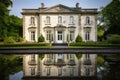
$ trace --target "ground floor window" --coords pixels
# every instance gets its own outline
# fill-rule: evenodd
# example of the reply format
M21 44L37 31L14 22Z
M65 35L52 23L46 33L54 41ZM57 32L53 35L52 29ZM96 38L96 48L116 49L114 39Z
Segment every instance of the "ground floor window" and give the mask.
M32 54L31 57L31 61L35 61L35 54Z
M90 32L86 32L85 35L85 41L90 41Z
M46 40L50 40L51 38L51 31L46 31Z
M70 31L70 41L73 41L74 39L74 31Z
M35 41L35 31L31 31L31 41Z

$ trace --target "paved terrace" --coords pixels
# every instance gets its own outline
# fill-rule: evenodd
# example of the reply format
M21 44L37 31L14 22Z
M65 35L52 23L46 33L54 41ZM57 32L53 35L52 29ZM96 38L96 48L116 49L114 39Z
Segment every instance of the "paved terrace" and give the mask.
M0 54L34 54L32 53L37 54L42 54L40 53L44 54L48 53L46 54L53 53L54 54L61 53L66 54L68 53L71 54L69 53L73 54L73 53L77 54L78 53L83 54L87 53L92 54L120 54L120 48L70 48L62 46L60 47L57 46L56 48L55 46L51 48L0 48Z

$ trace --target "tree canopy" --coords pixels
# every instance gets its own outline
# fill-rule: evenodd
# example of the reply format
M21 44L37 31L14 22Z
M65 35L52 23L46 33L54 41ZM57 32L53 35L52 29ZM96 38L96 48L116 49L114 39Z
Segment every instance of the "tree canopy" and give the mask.
M104 21L106 25L106 28L108 25L108 28L105 33L106 34L119 34L120 36L120 30L119 32L120 28L120 0L112 0L112 2L107 5L107 6L102 9L102 12L101 12L103 16L102 17L102 21Z

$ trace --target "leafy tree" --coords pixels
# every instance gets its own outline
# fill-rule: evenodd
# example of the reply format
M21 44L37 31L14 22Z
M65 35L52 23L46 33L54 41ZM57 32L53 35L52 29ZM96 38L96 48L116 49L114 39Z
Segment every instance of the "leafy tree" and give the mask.
M38 37L38 42L44 42L45 40L45 39L42 34L41 34L39 38Z
M112 2L102 9L102 12L101 12L103 16L102 19L104 23L105 21L105 23L108 27L107 32L106 30L105 34L119 34L120 36L120 30L119 32L120 28L120 0L112 0Z
M79 35L77 36L75 41L78 42L82 42L82 37Z
M114 34L115 35L111 35L107 37L108 44L109 43L116 44L120 44L120 35Z

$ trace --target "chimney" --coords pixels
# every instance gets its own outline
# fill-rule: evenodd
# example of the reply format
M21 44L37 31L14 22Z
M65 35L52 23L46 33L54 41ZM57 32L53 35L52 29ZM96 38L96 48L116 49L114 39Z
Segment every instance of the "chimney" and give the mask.
M41 8L44 8L44 3L41 3Z
M76 3L76 8L79 8L79 3Z

